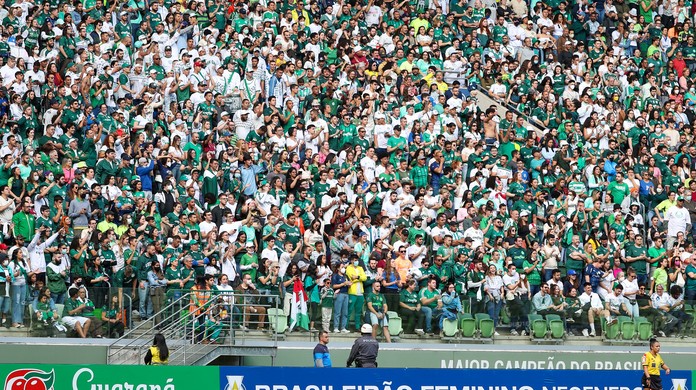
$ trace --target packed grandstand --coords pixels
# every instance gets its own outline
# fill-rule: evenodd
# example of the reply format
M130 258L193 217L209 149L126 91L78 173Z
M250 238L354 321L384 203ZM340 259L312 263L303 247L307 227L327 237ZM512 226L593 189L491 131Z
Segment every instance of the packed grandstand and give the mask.
M554 335L601 336L626 321L649 325L648 334L691 337L696 293L692 215L696 212L695 73L694 8L690 0L509 1L365 0L214 1L60 1L6 0L0 9L0 127L2 131L0 178L0 308L3 326L21 328L38 324L79 337L120 337L131 323L124 318L150 319L169 303L192 291L190 314L209 324L268 329L267 309L278 308L292 331L316 329L349 334L366 322L389 331L389 316L401 318L404 332L423 337L458 334L475 318L475 328L489 322L488 334L534 335L540 319ZM218 293L226 297L223 306L211 305Z

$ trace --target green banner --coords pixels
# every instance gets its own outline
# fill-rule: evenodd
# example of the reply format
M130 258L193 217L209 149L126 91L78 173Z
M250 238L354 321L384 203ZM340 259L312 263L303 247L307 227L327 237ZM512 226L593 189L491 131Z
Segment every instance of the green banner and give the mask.
M86 366L70 365L0 365L0 378L4 379L3 390L170 390L201 389L219 389L219 369L215 367L157 366L117 366L95 365Z

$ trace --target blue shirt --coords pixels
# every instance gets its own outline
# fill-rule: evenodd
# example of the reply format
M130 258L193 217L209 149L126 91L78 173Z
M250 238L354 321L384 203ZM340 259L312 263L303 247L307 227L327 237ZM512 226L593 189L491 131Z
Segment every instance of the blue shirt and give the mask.
M317 368L316 361L320 359L322 361L323 367L332 367L332 364L328 348L326 345L320 343L316 345L313 352L315 368L316 366Z
M346 277L343 275L338 274L340 273L334 273L332 276L331 280L331 284L334 285L342 284L346 282ZM344 285L343 286L339 288L339 293L347 293L348 291L348 286Z
M639 192L641 196L648 196L650 188L654 188L654 184L650 181L645 181L641 180L639 181L640 185L639 189L640 188Z
M248 168L243 165L240 168L243 193L248 196L254 195L257 191L256 180L257 174L263 171L263 167L258 165L252 165Z

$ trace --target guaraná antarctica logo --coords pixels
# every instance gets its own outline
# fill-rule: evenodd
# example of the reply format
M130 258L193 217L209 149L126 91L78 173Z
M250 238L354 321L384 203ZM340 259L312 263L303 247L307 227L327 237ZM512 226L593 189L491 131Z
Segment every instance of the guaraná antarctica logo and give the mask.
M55 376L54 371L47 372L36 369L18 369L9 373L5 380L4 390L53 390L54 388Z

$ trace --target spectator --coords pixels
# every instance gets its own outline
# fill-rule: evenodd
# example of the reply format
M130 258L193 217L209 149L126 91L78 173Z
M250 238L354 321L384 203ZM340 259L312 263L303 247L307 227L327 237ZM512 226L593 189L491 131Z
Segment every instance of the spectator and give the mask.
M615 322L612 319L609 311L605 310L601 300L598 294L592 291L592 285L589 283L584 283L584 292L578 297L582 306L584 311L587 311L588 321L590 331L588 332L587 328L583 329L582 334L586 337L596 337L595 318L605 318L608 326L612 326Z
M391 339L389 331L389 320L387 312L388 308L384 295L380 291L382 286L378 283L373 283L371 292L369 293L367 301L367 308L369 312L370 320L372 328L372 336L376 339L377 331L381 326L386 342L391 343Z
M438 283L437 278L432 275L428 277L427 286L419 292L419 296L421 305L421 310L424 314L425 328L425 333L432 335L433 333L432 326L433 320L437 319L441 313L443 305L442 303L440 291L436 288Z
M90 331L91 321L83 315L86 310L88 310L86 302L79 300L79 288L70 288L68 291L69 298L66 302L62 316L63 323L73 330L82 338L87 338Z

